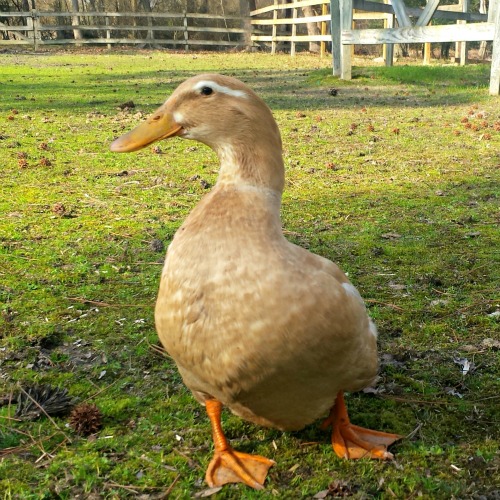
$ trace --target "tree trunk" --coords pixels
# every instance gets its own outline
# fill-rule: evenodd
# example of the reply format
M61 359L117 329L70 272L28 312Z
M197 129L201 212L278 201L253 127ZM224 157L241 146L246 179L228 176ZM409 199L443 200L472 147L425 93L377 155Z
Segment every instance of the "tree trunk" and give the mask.
M29 12L37 7L35 5L35 0L22 0L21 9L21 11L25 12ZM33 21L32 17L28 17L24 18L23 16L22 20L23 24L25 24L29 30L33 30ZM29 37L30 33L28 31L24 32L24 37ZM14 31L14 38L18 39L17 38Z
M250 49L252 45L251 38L251 32L252 28L250 20L250 11L256 10L256 5L255 0L239 0L240 13L242 20L242 29L245 29L241 39L244 46L248 49Z
M80 29L75 27L76 28L73 28L74 39L76 40L80 40L84 37L82 37L82 33ZM78 14L79 10L78 0L71 0L72 10L72 12ZM72 26L79 26L80 22L79 17L78 15L72 15L71 20L72 18Z
M151 29L153 25L152 22L152 17L147 17L148 30L147 33L147 40L149 41L154 39L154 31ZM150 14L152 13L151 5L150 4L149 0L143 0L141 1L144 11Z
M307 31L309 36L315 36L321 34L321 29L317 22L308 22L307 25ZM301 8L305 17L312 17L318 15L315 11L312 6L305 6ZM313 53L320 53L320 42L309 42L309 51Z

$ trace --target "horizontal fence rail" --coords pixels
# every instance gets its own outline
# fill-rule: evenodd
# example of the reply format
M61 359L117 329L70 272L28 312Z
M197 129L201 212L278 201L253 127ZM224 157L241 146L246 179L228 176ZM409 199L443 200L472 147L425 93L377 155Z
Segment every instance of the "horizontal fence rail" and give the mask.
M143 13L121 12L53 12L33 10L29 12L0 12L0 45L31 45L36 49L41 45L62 45L107 44L109 48L114 44L139 44L183 46L187 51L192 46L212 46L235 47L245 45L246 34L248 30L244 27L245 20L241 16L229 15L224 16L198 13Z

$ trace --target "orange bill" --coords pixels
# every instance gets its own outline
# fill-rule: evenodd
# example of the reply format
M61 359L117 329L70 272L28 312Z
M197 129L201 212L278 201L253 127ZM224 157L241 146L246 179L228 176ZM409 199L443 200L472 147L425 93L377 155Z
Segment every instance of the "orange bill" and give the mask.
M144 122L129 132L116 139L110 146L111 151L116 152L130 152L139 150L159 140L178 135L182 128L173 118L163 105Z

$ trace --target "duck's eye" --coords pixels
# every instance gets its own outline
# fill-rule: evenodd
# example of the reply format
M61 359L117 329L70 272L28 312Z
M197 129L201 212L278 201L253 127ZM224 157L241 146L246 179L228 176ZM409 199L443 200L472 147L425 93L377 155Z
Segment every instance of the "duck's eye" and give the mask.
M211 95L213 93L213 89L211 87L205 86L201 89L201 94L207 96Z

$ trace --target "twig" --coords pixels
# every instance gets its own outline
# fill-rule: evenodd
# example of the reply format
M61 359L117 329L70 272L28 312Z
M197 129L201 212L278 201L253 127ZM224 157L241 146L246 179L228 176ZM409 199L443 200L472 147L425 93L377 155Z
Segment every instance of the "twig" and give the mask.
M413 399L409 399L401 397L394 396L383 394L375 394L384 399L390 399L395 401L413 404L419 404L442 405L450 405L454 404L453 402L443 401L433 401Z
M113 307L113 305L105 302L98 301L94 301L87 299L79 297L66 297L67 300L73 301L81 303L88 304L97 305L101 307Z
M3 450L0 450L0 457L5 455L12 454L23 451L27 450L29 446L35 446L41 451L42 455L35 461L37 462L43 458L48 455L53 458L51 454L45 451L42 443L45 441L48 441L54 437L58 433L53 433L52 435L37 439L29 432L25 432L18 429L12 427L8 427L9 431L18 433L30 439L31 441L29 445L7 448ZM68 441L66 436L65 439L55 447L53 451L57 450L60 446Z
M52 459L53 457L54 459L53 455L52 455L44 450L43 449L42 454L35 462L35 464L37 464L41 461L47 456Z
M115 381L103 388L98 391L81 402L84 403L94 398L103 392L107 390L118 382L120 379L115 380Z
M23 420L21 419L20 419L8 416L4 416L0 415L0 419L1 418L8 420L20 422Z
M417 404L440 405L446 405L450 406L466 404L483 406L485 405L479 402L484 400L483 399L470 401L465 399L459 401L433 401L427 400L409 399L401 397L393 396L385 394L376 394L374 395L385 399L389 399L400 402L411 404ZM498 396L493 396L494 399ZM488 397L484 399L489 399Z
M129 486L119 484L113 481L109 481L104 483L105 486L118 487L126 490L136 494L139 494L139 490L136 489Z
M390 303L386 303L372 299L364 299L364 301L368 303L372 303L382 305L400 311L404 311L404 309L400 307Z
M419 423L418 423L417 427L406 436L405 435L405 439L410 439L414 437L420 430L422 428L423 424L421 422Z
M150 308L154 306L151 304L112 304L105 302L99 301L95 301L79 297L66 297L66 300L68 300L86 304L90 304L102 307L114 307L118 308L125 307Z
M172 492L173 488L175 485L179 480L181 476L181 474L178 474L162 496L164 498L168 497L168 495Z
M473 402L473 403L477 403L483 401L492 399L496 399L500 398L500 395L496 395L494 396L490 396L478 399L474 401Z
M177 453L188 461L188 465L191 467L195 467L199 469L200 470L202 470L202 467L187 455L184 453L175 448L173 448L174 453Z
M14 454L18 452L20 452L26 449L26 447L20 446L17 447L5 448L1 450L0 451L0 457L2 457L10 454Z
M152 344L148 341L148 347L153 351L158 354L159 354L163 357L165 357L169 359L173 359L172 358L165 350L165 349L160 346L159 346Z
M12 432L16 432L24 436L26 436L30 438L32 438L32 435L30 433L22 431L13 427L7 427L8 430Z
M136 486L134 487L120 484L113 481L106 481L108 482L103 483L105 487L106 486L123 488L136 494L139 494L140 490L144 491L145 490L156 490L161 489L160 487L146 486ZM162 497L158 497L163 498L163 494Z
M39 462L45 457L43 456L47 456L51 458L54 458L54 455L57 450L67 442L66 439L63 439L50 453L48 452L44 452L42 456L37 459L35 463ZM37 466L40 467L44 466L44 464L41 464ZM54 436L49 436L52 437Z
M9 416L11 415L11 409L14 396L14 393L12 389L9 398L8 407L7 411Z

